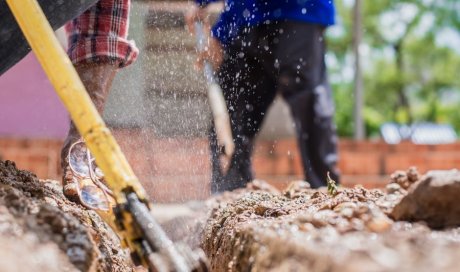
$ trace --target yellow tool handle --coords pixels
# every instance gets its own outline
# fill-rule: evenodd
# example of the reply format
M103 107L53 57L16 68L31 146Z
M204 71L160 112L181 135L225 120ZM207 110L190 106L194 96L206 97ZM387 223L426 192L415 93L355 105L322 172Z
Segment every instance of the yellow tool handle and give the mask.
M99 213L122 237L123 242L130 247L132 253L137 255L142 260L144 265L150 264L155 271L159 270L158 264L171 264L174 271L208 271L206 259L189 251L179 252L157 224L152 217L149 210L145 192L113 137L94 106L71 62L57 40L51 27L36 0L6 0L24 34L59 96L64 103L80 133L104 174L108 185L113 192L117 205L114 213ZM147 250L153 250L152 254L147 255ZM152 262L151 257L160 263Z
M80 133L94 157L98 165L104 173L107 184L114 194L116 204L116 213L97 211L111 227L119 233L125 246L129 246L132 252L143 252L138 242L142 235L133 226L133 217L126 208L127 204L126 191L133 191L142 202L148 205L146 195L143 188L134 174L121 150L100 116L92 102L71 62L58 41L41 8L36 0L6 0L9 6L31 47L60 98L63 102Z
M63 102L80 133L104 174L109 188L113 191L117 204L127 203L123 190L130 188L138 195L139 199L146 201L146 195L142 187L127 161L123 153L97 111L85 89L78 75L64 50L59 43L41 8L36 0L6 0L9 6L32 49L42 66L60 98Z

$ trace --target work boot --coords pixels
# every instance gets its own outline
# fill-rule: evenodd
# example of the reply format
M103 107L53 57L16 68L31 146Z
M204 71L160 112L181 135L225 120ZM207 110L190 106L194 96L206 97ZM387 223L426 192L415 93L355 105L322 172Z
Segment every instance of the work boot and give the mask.
M102 114L108 94L115 76L118 69L118 64L98 63L92 63L88 64L79 64L75 65L76 70L91 99L99 113ZM63 173L63 190L66 197L73 201L78 201L78 185L77 180L69 166L68 157L69 149L72 145L81 139L81 137L73 122L70 122L70 126L68 134L61 151L61 166ZM83 156L84 156L85 152L77 152ZM79 144L74 148L79 148Z

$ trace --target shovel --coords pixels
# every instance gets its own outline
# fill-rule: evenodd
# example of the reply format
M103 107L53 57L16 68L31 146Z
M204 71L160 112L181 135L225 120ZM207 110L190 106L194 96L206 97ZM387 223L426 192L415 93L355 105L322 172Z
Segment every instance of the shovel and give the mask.
M89 170L73 169L84 176L88 173L92 180L97 180L97 171L93 171L93 163L97 163L104 174L111 196L116 203L109 204L106 193L94 195L92 190L82 190L83 195L92 197L81 197L81 201L86 201L86 206L93 208L119 235L124 245L130 248L134 261L150 268L151 271L166 272L176 271L181 272L205 272L209 271L206 255L199 249L193 250L184 245L173 243L153 217L151 213L151 205L144 189L132 170L120 148L109 130L105 125L85 89L78 75L58 41L37 0L6 0L9 6L30 45L55 89L65 106L94 158L87 152L87 165Z
M208 90L207 91L208 98L211 109L218 142L219 146L223 148L223 153L229 158L233 155L235 147L233 140L229 116L222 90L215 77L213 67L209 62L205 61L203 70L207 83ZM197 49L202 53L205 49L207 35L205 34L203 24L200 22L195 22L195 31L197 39Z

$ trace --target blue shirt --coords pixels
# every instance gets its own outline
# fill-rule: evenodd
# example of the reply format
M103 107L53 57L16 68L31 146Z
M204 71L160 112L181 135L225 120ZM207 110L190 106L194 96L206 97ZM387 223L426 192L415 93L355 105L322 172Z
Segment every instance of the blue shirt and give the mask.
M251 27L269 21L290 20L318 24L326 26L334 24L335 20L335 10L333 0L226 0L224 9L219 19L212 29L213 36L220 40L223 45L228 45L235 36L245 27ZM200 5L206 5L212 2L216 2L219 0L194 0Z

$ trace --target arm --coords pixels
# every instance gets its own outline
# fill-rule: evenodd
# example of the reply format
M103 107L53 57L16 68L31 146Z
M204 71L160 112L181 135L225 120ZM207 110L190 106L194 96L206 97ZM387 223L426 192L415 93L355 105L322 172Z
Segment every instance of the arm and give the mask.
M205 8L207 4L214 2L218 2L218 0L194 0L198 4L188 12L186 20L190 30L193 34L194 30L194 24L197 20L203 22L205 27L205 31L211 33L208 44L205 51L200 54L197 63L200 68L205 60L209 60L217 71L223 58L223 49L230 44L232 39L239 31L237 21L244 19L240 16L237 16L239 12L243 10L247 4L236 1L225 1L225 7L218 20L211 29L209 25L209 17Z
M192 33L194 32L194 23L199 20L205 24L205 28L211 32L213 37L214 37L223 45L227 44L229 39L228 35L230 31L229 22L231 21L228 3L229 2L225 1L226 7L218 20L213 27L211 31L209 25L209 15L205 8L211 3L220 2L223 0L195 0L196 5L190 10L186 16L187 25Z

